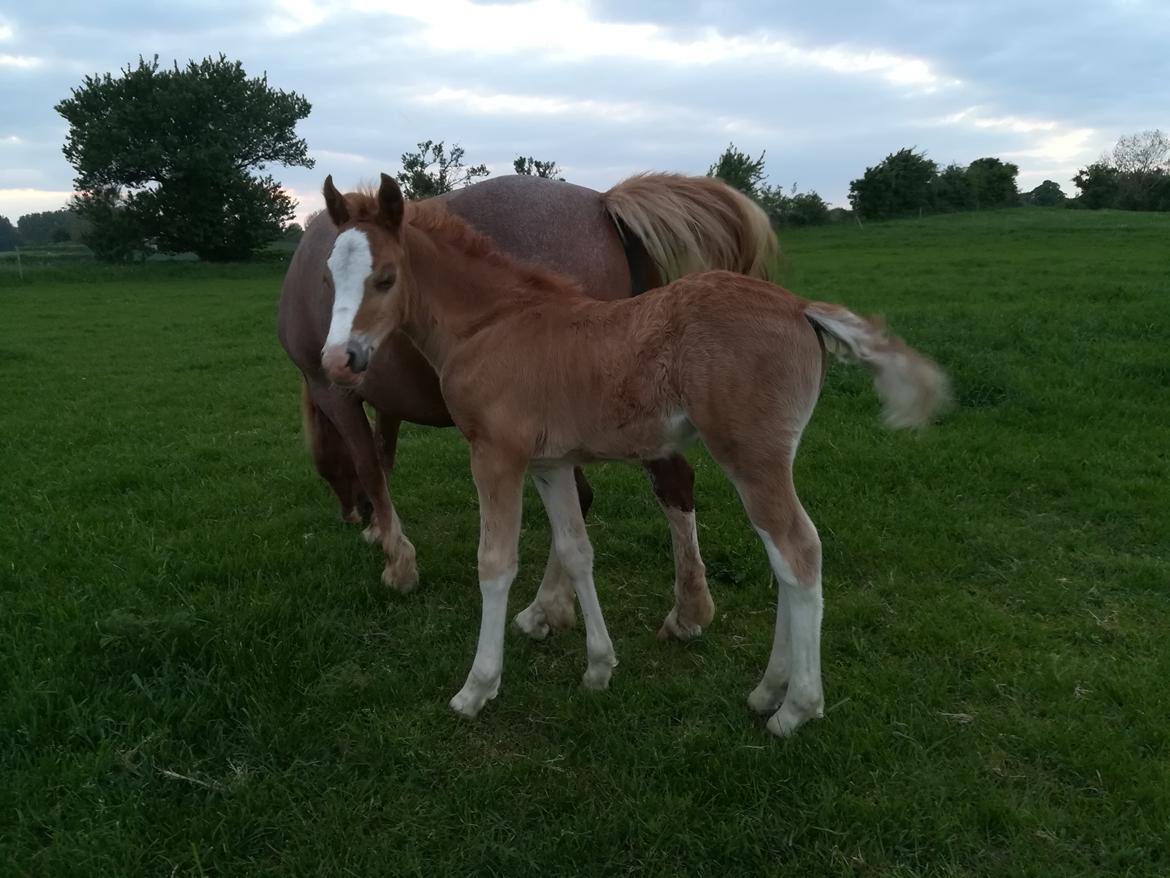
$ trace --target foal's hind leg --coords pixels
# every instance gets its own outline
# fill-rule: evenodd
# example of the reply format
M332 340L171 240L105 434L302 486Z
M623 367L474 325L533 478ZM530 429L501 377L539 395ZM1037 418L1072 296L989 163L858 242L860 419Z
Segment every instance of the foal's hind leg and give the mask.
M534 640L543 640L552 631L570 629L575 623L574 595L572 583L557 554L555 539L550 541L550 552L543 577L533 602L515 617L514 622L518 629ZM580 467L576 467L573 471L582 517L587 515L593 499L593 492Z
M715 609L705 576L705 568L700 555L695 514L693 469L682 455L674 455L668 458L646 462L645 467L651 478L656 496L670 523L675 567L675 603L657 634L661 638L674 637L682 641L699 636L703 628L713 621Z
M534 471L534 479L552 525L554 545L561 563L572 582L580 604L585 628L588 666L582 682L587 688L604 689L608 687L613 668L617 665L614 649L604 621L593 578L593 550L588 538L571 471L567 466Z
M765 477L753 476L740 477L737 484L747 512L763 542L779 589L776 625L771 655L762 680L749 697L749 706L760 712L776 711L768 722L769 730L779 736L791 736L806 720L823 716L823 690L820 667L820 634L823 606L821 578L821 544L815 528L796 496L789 465L784 464L782 471Z

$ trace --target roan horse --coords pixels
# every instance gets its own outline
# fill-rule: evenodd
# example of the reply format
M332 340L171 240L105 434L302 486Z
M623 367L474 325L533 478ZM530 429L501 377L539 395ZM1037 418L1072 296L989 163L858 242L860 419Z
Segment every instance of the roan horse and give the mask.
M752 201L716 179L664 174L634 176L605 193L562 182L524 176L499 177L425 202L427 210L450 210L490 237L501 251L573 278L595 299L631 296L698 269L723 268L763 276L778 247L766 217ZM382 580L404 591L417 581L413 547L403 534L388 493L385 472L392 470L400 422L439 426L452 425L434 370L403 335L393 335L373 353L359 388L344 391L331 382L322 366L322 348L332 346L335 370L343 363L353 304L335 298L326 264L338 230L324 213L309 225L286 274L279 310L278 331L281 343L303 374L303 415L317 469L335 490L345 519L358 522L363 498L373 505L367 540L381 544L387 558ZM691 469L683 456L673 455L646 463L657 496L670 521L675 558L675 601L659 635L691 638L710 622L714 612L698 548ZM551 551L541 594L568 596L563 602L537 602L516 621L536 637L573 624L573 599L555 552ZM365 400L378 412L378 430L374 434L362 406ZM577 470L580 497L586 510L592 493Z
M396 183L385 175L376 194L341 195L328 177L324 191L328 213L339 230L328 264L338 299L352 303L355 312L349 336L335 341L364 363L395 330L406 335L436 371L449 413L471 446L471 467L480 502L479 578L483 604L477 652L465 684L449 703L455 711L473 718L500 687L508 589L516 574L524 475L531 469L552 526L555 551L576 592L584 620L588 661L584 685L606 689L616 660L594 588L591 548L577 496L572 466L594 459L661 460L698 437L734 484L765 548L780 591L772 653L762 680L748 698L751 708L772 714L766 726L776 735L789 736L805 721L824 713L820 668L821 546L816 530L797 498L792 479L793 458L824 381L827 348L870 369L890 427L925 426L945 396L945 377L932 363L878 326L839 306L803 299L765 281L723 271L694 274L637 297L597 302L573 282L504 256L463 220L423 204L406 206ZM360 380L339 358L326 354L327 369L338 383Z

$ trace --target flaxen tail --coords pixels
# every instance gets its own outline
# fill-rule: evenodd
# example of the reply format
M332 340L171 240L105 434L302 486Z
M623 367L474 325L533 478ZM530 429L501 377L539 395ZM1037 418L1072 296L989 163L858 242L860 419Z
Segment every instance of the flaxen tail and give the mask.
M893 429L924 428L949 398L947 378L937 365L882 327L839 306L814 301L806 304L805 316L820 332L826 348L843 360L861 363L873 373L875 388L882 402L885 423Z
M766 214L754 201L716 178L653 173L630 177L602 195L606 210L619 226L637 236L659 269L663 285L687 274L720 268L766 279L780 249Z

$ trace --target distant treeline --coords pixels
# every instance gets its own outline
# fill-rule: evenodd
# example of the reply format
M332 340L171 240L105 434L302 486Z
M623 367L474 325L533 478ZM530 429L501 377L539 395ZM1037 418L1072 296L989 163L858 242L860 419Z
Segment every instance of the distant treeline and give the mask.
M857 217L873 220L937 213L1020 206L1161 211L1170 210L1170 141L1159 129L1122 137L1111 151L1081 170L1073 180L1080 193L1070 199L1056 182L1047 179L1029 192L1021 193L1016 184L1018 166L994 157L979 158L965 166L951 164L941 169L923 153L907 147L891 154L850 184L849 200Z

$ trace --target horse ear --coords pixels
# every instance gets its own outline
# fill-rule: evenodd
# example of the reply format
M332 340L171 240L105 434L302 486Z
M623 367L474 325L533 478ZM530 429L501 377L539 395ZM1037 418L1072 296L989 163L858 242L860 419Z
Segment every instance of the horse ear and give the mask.
M395 179L382 172L378 198L379 212L384 221L392 228L396 230L401 224L404 213L404 200L399 186Z
M340 227L349 221L349 211L343 195L335 188L331 174L325 180L323 191L327 212L336 227Z

